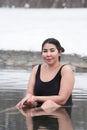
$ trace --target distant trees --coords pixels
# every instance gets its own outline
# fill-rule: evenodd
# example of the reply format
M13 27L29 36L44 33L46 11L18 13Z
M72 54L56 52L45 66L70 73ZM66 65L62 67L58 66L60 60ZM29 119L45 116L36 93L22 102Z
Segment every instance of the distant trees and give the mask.
M31 8L74 8L83 7L87 7L87 0L0 0L0 7L18 7L22 8L20 7Z

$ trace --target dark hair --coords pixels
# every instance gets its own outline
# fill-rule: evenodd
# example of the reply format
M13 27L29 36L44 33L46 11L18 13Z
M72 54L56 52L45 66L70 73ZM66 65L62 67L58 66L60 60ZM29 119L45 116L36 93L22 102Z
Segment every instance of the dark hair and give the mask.
M42 51L44 46L46 43L54 44L58 50L60 52L61 51L62 52L66 51L65 50L61 45L58 40L57 40L54 38L49 38L45 40L42 44Z

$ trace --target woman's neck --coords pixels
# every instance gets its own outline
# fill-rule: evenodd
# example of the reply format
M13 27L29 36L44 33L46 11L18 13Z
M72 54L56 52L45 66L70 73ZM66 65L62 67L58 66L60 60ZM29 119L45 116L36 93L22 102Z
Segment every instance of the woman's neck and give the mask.
M60 67L60 63L58 62L54 64L45 64L45 67L48 69L55 69L59 67Z

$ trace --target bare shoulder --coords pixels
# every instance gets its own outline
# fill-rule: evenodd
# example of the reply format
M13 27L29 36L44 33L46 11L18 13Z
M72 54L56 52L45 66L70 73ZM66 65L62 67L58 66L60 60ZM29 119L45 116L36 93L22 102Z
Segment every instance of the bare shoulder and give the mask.
M32 72L33 73L37 74L36 73L39 65L37 65L33 67Z
M62 72L62 74L67 73L73 73L72 69L70 65L64 65L62 68L61 74Z

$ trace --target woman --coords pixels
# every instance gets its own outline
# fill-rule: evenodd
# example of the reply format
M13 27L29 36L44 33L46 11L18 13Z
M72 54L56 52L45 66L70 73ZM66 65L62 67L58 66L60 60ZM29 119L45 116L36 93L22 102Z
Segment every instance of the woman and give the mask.
M45 40L42 45L42 55L44 62L44 63L40 65L36 65L32 70L32 72L29 80L28 87L26 95L17 105L17 107L22 108L26 106L26 105L30 107L39 106L41 106L44 102L44 107L48 107L53 105L54 104L59 105L57 106L62 106L64 105L69 106L67 105L72 105L72 92L74 85L74 76L71 68L67 65L62 65L60 62L60 58L63 51L64 53L64 48L60 45L59 41L53 38L49 38Z

